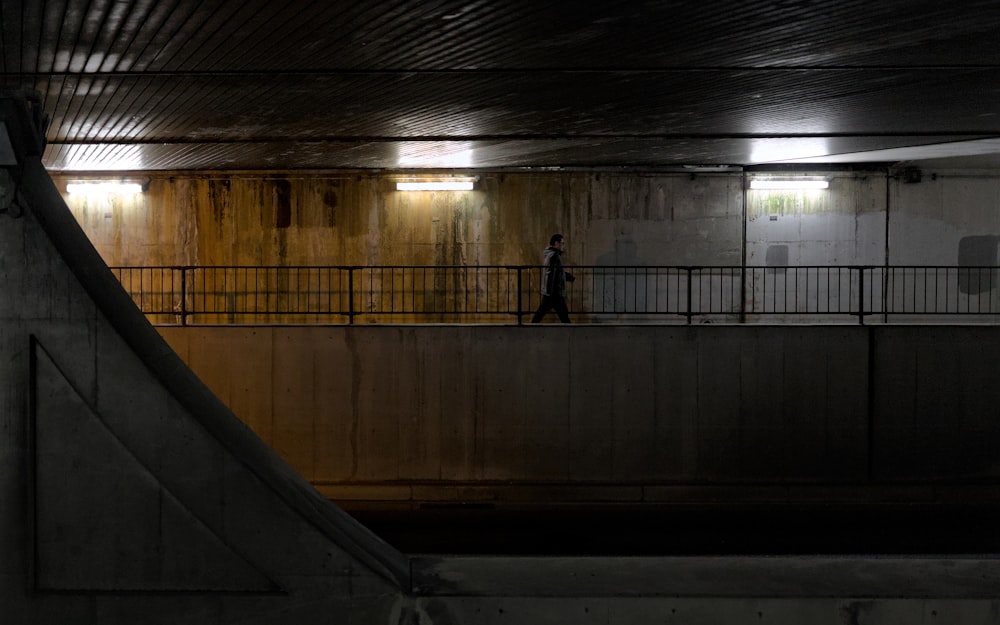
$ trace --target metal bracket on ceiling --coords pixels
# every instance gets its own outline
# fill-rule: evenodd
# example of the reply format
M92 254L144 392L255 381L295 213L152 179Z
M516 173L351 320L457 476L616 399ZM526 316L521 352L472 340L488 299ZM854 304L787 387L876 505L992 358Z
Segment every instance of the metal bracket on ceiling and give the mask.
M42 110L40 94L32 91L0 88L0 214L6 214L16 219L22 216L27 205L19 186L25 157L41 157L45 144L44 132L49 120Z
M17 202L17 189L15 180L8 168L17 166L18 162L5 122L0 121L0 213L5 213L18 218L22 212Z
M0 168L0 214L6 214L16 219L22 216L24 212L24 199L17 186L16 181L9 168Z
M14 166L18 164L16 153L9 134L6 122L0 120L0 166L6 167L9 166Z

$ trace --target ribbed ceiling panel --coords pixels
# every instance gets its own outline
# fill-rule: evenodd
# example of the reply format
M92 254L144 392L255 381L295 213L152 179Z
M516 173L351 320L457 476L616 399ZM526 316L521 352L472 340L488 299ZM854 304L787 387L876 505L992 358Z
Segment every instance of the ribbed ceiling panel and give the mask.
M990 131L993 127L978 114L992 106L996 94L988 88L967 91L957 102L948 91L926 90L935 83L917 72L887 74L879 71L853 70L822 72L811 70L762 71L717 70L694 72L614 72L531 74L508 72L474 74L349 74L334 76L277 75L263 85L234 76L62 76L34 85L47 88L52 124L48 135L52 141L216 140L235 141L345 137L430 137L626 135L831 132L839 124L845 132L924 132L919 116L910 115L914 98L923 98L923 107L938 101L950 111L932 130L945 133ZM966 71L963 79L988 84L1000 82L1000 69ZM525 110L518 90L530 91L535 107ZM883 109L881 117L869 120L870 111Z
M1000 136L1000 45L1000 2L986 1L955 3L891 0L882 1L713 3L693 0L573 4L515 0L504 2L441 0L371 2L242 0L5 0L0 6L1 85L38 90L50 117L48 164L140 162L143 168L228 168L254 163L275 168L352 166L398 167L401 161L446 162L471 142L478 156L468 167L500 162L506 166L614 164L751 163L754 142L819 138L849 153L896 146L901 138L931 145L957 135L979 138ZM385 147L418 138L416 157Z
M1000 52L995 45L1000 5L991 1L957 3L890 1L710 3L705 2L581 3L573 6L524 0L506 2L418 1L395 2L230 0L203 2L192 0L5 0L1 9L5 73L100 72L329 71L341 69L632 68L707 66L865 66L999 64Z

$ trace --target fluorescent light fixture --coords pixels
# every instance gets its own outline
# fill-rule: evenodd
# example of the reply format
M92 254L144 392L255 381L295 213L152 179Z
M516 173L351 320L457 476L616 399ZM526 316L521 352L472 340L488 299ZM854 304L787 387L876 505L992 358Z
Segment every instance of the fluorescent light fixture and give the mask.
M750 181L750 189L771 190L814 190L827 189L829 186L829 181L825 180L809 179L754 179Z
M144 187L140 183L130 182L94 181L80 181L66 184L66 189L67 193L74 194L106 194L110 193L123 194L137 194L142 193Z
M425 182L396 182L396 191L472 191L475 187L476 183L472 180L429 180Z

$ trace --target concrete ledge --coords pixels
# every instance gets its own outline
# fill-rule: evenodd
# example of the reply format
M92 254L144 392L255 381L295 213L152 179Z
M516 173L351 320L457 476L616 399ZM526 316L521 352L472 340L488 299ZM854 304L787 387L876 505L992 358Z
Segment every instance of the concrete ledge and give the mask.
M882 557L860 556L830 557L720 557L581 558L487 557L412 558L414 594L429 596L631 597L745 597L792 598L835 597L873 598L880 597L994 599L1000 583L1000 560L990 557Z
M417 483L413 484L317 483L315 489L344 508L355 508L360 504L371 510L381 507L397 509L442 505L486 505L498 508L579 505L613 507L619 505L653 506L662 505L790 505L975 504L1000 504L1000 487L992 484L904 484L840 485L818 484L784 485L750 484L717 485L543 484L489 484Z

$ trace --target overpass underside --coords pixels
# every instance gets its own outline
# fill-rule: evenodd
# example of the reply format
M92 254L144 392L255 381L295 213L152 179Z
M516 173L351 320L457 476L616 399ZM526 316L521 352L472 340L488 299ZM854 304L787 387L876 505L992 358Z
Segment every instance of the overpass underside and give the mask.
M825 623L933 620L952 623L991 622L1000 609L996 596L1000 572L989 543L974 553L856 553L822 555L706 552L579 555L462 556L405 554L331 503L235 416L184 363L135 308L73 219L40 163L43 124L37 103L29 96L10 94L0 100L0 328L2 387L0 394L0 611L4 623L368 623L411 624L596 622L601 623L726 622ZM559 523L593 523L585 516Z

